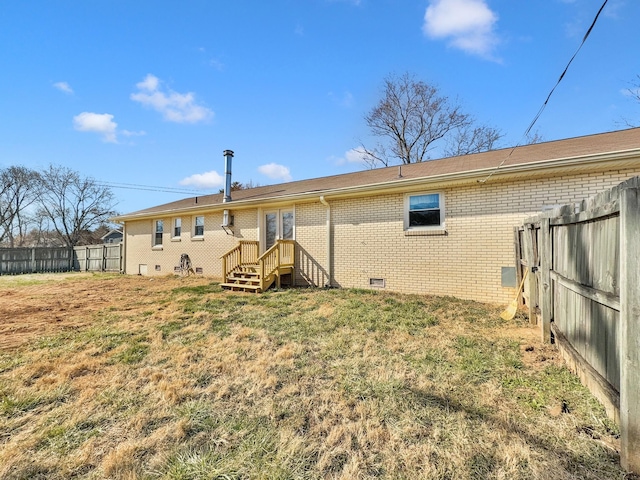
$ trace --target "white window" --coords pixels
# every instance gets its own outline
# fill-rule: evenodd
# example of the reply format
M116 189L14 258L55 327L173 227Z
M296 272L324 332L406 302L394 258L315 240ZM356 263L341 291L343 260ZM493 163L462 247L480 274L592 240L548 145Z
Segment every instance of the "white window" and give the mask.
M175 218L173 222L173 238L177 238L181 236L181 218Z
M164 221L162 220L156 220L154 223L154 238L153 245L156 246L161 246L163 242L163 231Z
M445 218L444 211L444 199L442 193L421 193L419 194L409 194L405 196L405 211L404 226L405 230L443 230L445 226L444 222Z
M197 216L195 217L194 218L194 236L197 237L202 237L204 234L204 216Z

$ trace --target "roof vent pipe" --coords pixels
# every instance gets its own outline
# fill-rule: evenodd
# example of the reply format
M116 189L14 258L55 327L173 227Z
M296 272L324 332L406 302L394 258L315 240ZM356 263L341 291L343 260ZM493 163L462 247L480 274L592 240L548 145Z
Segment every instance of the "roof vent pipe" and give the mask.
M234 155L234 152L230 150L224 150L223 154L225 158L225 185L224 192L223 203L229 202L232 200L230 195L231 189L232 163L232 159Z

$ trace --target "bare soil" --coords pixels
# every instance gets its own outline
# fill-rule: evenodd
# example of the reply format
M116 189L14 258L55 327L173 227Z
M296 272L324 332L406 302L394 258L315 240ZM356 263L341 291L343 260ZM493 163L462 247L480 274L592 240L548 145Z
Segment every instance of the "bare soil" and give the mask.
M157 290L168 290L185 284L194 285L210 283L211 280L202 277L176 278L163 278L161 283L152 278L137 276L101 275L89 273L70 273L68 274L34 274L0 277L0 351L12 349L37 338L84 326L94 313L119 305L135 305L143 287L146 292Z

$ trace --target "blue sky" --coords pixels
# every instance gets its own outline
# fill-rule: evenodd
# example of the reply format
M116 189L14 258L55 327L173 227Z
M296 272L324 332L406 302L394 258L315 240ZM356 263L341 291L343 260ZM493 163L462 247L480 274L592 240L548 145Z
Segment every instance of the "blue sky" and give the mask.
M363 118L380 97L382 79L391 74L411 73L456 100L481 123L493 126L504 133L500 146L516 145L578 46L603 0L281 0L261 1L31 0L0 3L0 167L20 164L37 170L51 163L67 166L101 182L214 192L222 186L224 149L234 150L234 180L262 185L355 171L365 168L352 153L362 142L373 144ZM609 0L596 26L534 128L546 141L625 128L624 122L640 123L640 104L626 92L640 73L640 3L635 0ZM183 198L189 194L114 187L120 213L124 213Z

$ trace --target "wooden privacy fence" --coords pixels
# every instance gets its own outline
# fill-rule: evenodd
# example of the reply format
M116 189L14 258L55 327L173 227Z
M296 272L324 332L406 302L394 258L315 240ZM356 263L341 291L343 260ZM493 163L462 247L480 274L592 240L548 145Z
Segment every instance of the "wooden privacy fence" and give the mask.
M27 273L54 272L64 272L72 270L73 258L73 250L67 247L54 248L46 247L39 248L0 248L0 275L11 275Z
M116 244L105 244L81 246L74 247L74 271L89 271L120 272L122 269L122 243Z
M621 464L629 470L640 474L640 177L635 177L610 190L575 205L566 205L527 220L516 232L516 253L519 279L528 270L524 298L529 310L530 322L540 324L544 342L555 341L567 362L618 423L621 430Z
M28 273L66 272L71 271L99 271L118 272L122 270L122 244L102 244L100 245L81 246L72 248L64 247L9 248L0 248L0 275L14 275Z

